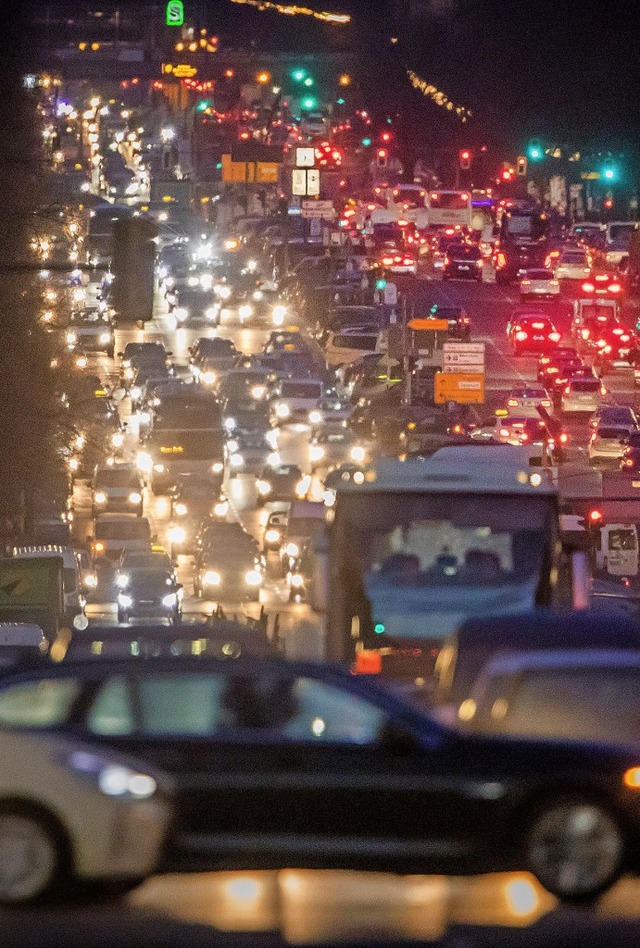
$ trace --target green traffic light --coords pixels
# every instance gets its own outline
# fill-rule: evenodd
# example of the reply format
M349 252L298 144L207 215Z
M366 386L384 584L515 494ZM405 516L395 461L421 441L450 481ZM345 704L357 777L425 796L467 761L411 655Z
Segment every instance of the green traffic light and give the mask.
M361 144L365 147L369 147L372 143L372 139L368 137L364 137L366 138L363 138Z
M307 87L311 87L314 83L314 81L312 77L309 76L304 79L304 85Z
M385 289L387 285L387 283L386 279L378 279L376 282L376 290L380 291Z
M294 70L291 74L294 81L301 82L305 79L306 73L305 69L299 68Z
M308 110L314 109L317 104L317 100L312 97L308 97L303 100L301 104L303 109Z
M535 145L529 146L528 152L529 158L533 160L537 160L541 158L543 153L541 147Z
M385 628L384 624L380 623L376 623L374 626L374 633L377 634L382 634L385 632Z
M202 112L206 111L206 109L210 107L210 100L202 100L197 103L196 109Z
M339 105L344 105L346 100L343 98L338 98L335 102Z
M604 178L608 180L613 180L615 177L615 170L612 168L605 168L603 174Z

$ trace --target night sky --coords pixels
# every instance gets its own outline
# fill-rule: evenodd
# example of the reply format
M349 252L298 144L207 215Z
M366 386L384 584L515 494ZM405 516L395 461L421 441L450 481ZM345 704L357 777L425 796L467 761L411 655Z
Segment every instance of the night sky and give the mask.
M369 64L368 78L376 88L376 97L402 99L403 106L444 132L448 126L464 138L467 132L475 138L503 139L517 145L533 136L586 148L636 148L640 131L640 4L638 0L305 0L305 5L354 15L353 25L347 30L323 27L303 17L285 18L271 13L252 11L223 0L207 0L212 19L243 33L254 33L260 45L270 41L279 46L313 47L316 43L357 49ZM408 104L405 95L399 96L402 68L395 69L388 40L397 35L395 67L401 67L404 63L444 90L450 98L475 110L474 128L456 129L456 123L413 91Z

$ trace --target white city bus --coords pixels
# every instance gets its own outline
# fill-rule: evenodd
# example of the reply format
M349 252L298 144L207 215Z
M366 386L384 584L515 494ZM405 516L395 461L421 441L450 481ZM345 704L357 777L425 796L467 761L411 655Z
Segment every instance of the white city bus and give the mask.
M458 226L462 228L467 228L471 226L472 218L472 204L470 191L460 190L429 190L426 197L429 227L441 227Z

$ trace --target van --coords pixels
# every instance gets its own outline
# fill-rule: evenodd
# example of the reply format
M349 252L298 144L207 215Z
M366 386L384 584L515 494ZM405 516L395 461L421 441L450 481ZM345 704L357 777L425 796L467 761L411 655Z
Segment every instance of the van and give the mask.
M637 527L633 524L616 524L607 524L601 527L596 542L596 568L606 571L609 575L630 577L638 575L639 556Z
M82 572L79 554L71 547L54 544L36 544L38 545L17 546L12 549L12 557L18 559L28 559L58 557L62 559L63 567L62 579L64 600L64 622L72 623L76 616L83 615L86 601L83 594L83 587Z
M359 328L346 328L339 332L330 332L325 351L325 357L329 367L335 367L353 362L368 354L375 353L386 353L388 346L388 337L386 332L373 329L373 327Z
M112 560L119 558L123 552L150 552L152 540L149 520L145 517L138 517L134 514L105 513L98 516L95 521L95 535L87 537L91 543L94 558L105 557Z

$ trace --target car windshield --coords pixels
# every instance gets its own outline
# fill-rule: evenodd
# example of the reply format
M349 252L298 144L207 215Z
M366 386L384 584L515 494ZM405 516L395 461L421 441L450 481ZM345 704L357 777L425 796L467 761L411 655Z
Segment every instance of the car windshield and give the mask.
M322 394L322 387L319 383L296 382L283 382L280 387L281 396L284 398L305 399L319 399Z
M340 564L346 597L353 600L348 610L361 609L361 621L394 637L437 637L470 614L516 610L534 605L541 567L548 543L550 508L541 498L509 498L509 504L483 503L481 497L442 494L438 495L402 494L342 495L336 513L336 527L341 550Z
M585 379L581 380L571 380L570 384L572 391L579 393L593 393L598 391L600 387L600 382L596 379Z
M97 472L95 479L95 486L105 488L117 488L140 487L140 477L130 470L120 470L116 467Z
M150 529L148 521L141 518L130 518L132 519L112 521L106 521L99 517L96 522L95 535L97 540L144 540L150 538Z

